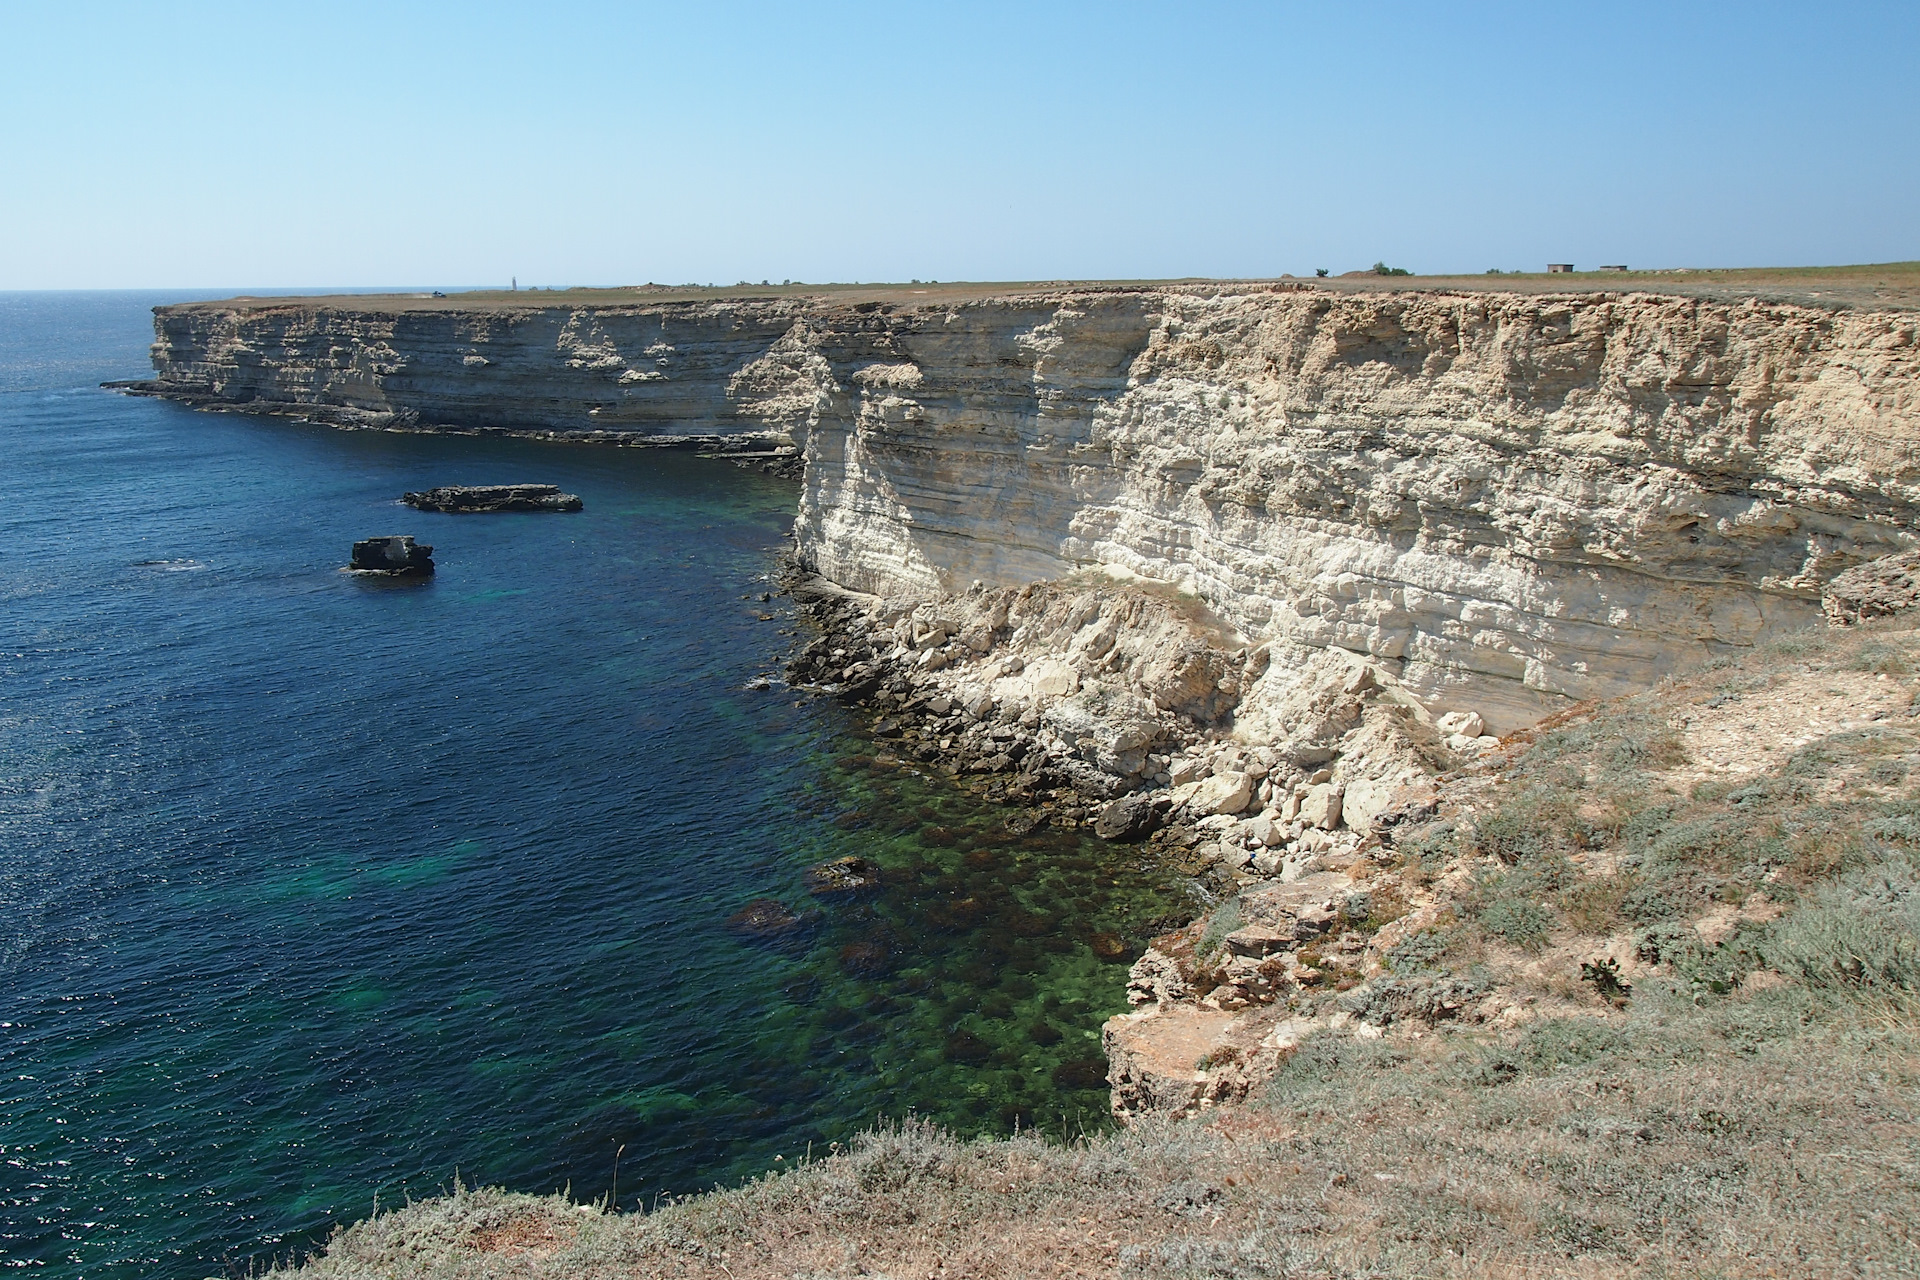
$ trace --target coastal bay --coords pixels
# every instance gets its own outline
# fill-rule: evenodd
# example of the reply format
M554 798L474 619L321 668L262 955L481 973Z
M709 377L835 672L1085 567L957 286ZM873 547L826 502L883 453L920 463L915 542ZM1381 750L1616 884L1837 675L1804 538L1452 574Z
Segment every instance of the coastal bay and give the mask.
M778 675L802 624L767 592L795 506L792 482L683 454L339 431L279 420L210 416L99 392L98 381L140 370L154 297L9 298L0 415L8 455L5 565L5 744L0 831L5 896L1 1250L52 1275L202 1275L316 1245L332 1225L469 1178L591 1197L618 1187L625 1203L732 1180L910 1109L971 1133L1105 1124L1098 1027L1124 1004L1125 960L1186 901L1138 856L1067 832L1008 833L1003 814L910 764L886 764L838 702L796 695ZM438 515L399 506L403 491L530 476L586 497L582 514ZM376 587L339 572L354 538L406 531L434 544L439 573L427 584ZM807 893L806 868L854 852L883 866L880 893L840 904ZM806 922L797 936L761 941L728 929L729 916L757 898L776 898ZM1127 937L1129 956L1096 955L1096 934Z

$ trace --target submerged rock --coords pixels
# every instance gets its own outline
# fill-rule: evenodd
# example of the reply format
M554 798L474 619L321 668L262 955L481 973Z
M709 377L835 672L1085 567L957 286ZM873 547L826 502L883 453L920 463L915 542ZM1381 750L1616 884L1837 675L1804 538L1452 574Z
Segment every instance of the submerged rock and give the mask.
M898 965L901 949L891 937L881 934L842 945L837 955L843 970L851 977L868 979L885 977L891 974Z
M576 495L562 492L557 486L544 484L514 484L491 486L445 486L403 494L402 500L406 505L422 510L452 513L520 512L544 511L575 512L583 509L582 500Z
M431 574L434 570L431 545L417 544L411 535L377 537L354 542L350 569L356 572L394 574Z
M737 935L756 940L773 940L789 936L802 929L804 921L780 902L767 897L751 901L727 920L727 927Z
M881 883L881 869L875 862L856 856L847 856L822 863L810 868L807 873L809 892L822 897L846 896L878 890Z

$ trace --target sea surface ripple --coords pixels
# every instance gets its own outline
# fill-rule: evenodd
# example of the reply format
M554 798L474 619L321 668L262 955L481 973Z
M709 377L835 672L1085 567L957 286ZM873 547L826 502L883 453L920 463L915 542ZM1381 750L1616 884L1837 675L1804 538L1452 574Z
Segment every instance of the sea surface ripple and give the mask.
M1123 1006L1124 964L1103 963L1088 941L1105 932L1137 946L1179 903L1157 870L1070 835L1009 836L999 813L876 753L844 709L751 679L776 670L796 623L782 601L762 602L796 497L792 484L679 453L367 432L191 410L100 391L98 381L146 373L149 294L0 295L0 1265L56 1277L233 1275L314 1247L332 1226L464 1180L597 1198L617 1179L624 1207L746 1176L911 1108L968 1132L1100 1124L1099 1020ZM407 488L501 481L554 482L586 499L580 515L444 516L398 505ZM407 532L436 547L433 580L401 587L340 572L354 538ZM804 868L849 852L881 861L888 887L862 903L814 902ZM780 899L802 922L772 945L728 931L728 916L757 898Z

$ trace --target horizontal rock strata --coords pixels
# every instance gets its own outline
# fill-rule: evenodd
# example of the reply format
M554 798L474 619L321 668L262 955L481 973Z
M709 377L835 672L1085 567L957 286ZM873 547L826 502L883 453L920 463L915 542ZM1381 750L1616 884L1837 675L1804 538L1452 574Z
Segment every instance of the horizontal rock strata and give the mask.
M1821 586L1840 571L1911 543L1917 493L1916 316L1644 295L1384 294L1147 289L1040 293L921 307L792 299L620 306L411 311L257 302L160 308L152 391L201 405L289 413L355 425L518 431L618 440L752 439L804 450L807 466L797 531L802 556L826 578L875 595L921 599L1058 578L1092 566L1170 584L1196 598L1247 641L1346 650L1379 665L1434 711L1470 710L1501 734L1577 699L1611 695L1819 617Z

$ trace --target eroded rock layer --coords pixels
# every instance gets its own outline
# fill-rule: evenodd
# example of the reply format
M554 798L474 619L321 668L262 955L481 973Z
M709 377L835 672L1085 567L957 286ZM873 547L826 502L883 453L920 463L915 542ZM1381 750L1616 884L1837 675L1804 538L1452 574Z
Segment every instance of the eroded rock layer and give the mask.
M830 580L882 596L925 600L1098 570L1171 584L1198 597L1249 646L1349 650L1436 711L1471 710L1502 734L1568 702L1641 688L1672 670L1818 619L1822 584L1849 567L1910 545L1920 504L1916 315L1655 296L1165 289L1060 291L927 306L780 300L539 309L353 311L351 305L200 304L159 310L154 391L193 402L372 425L612 434L627 438L774 432L804 449L807 466L796 532L802 557Z

